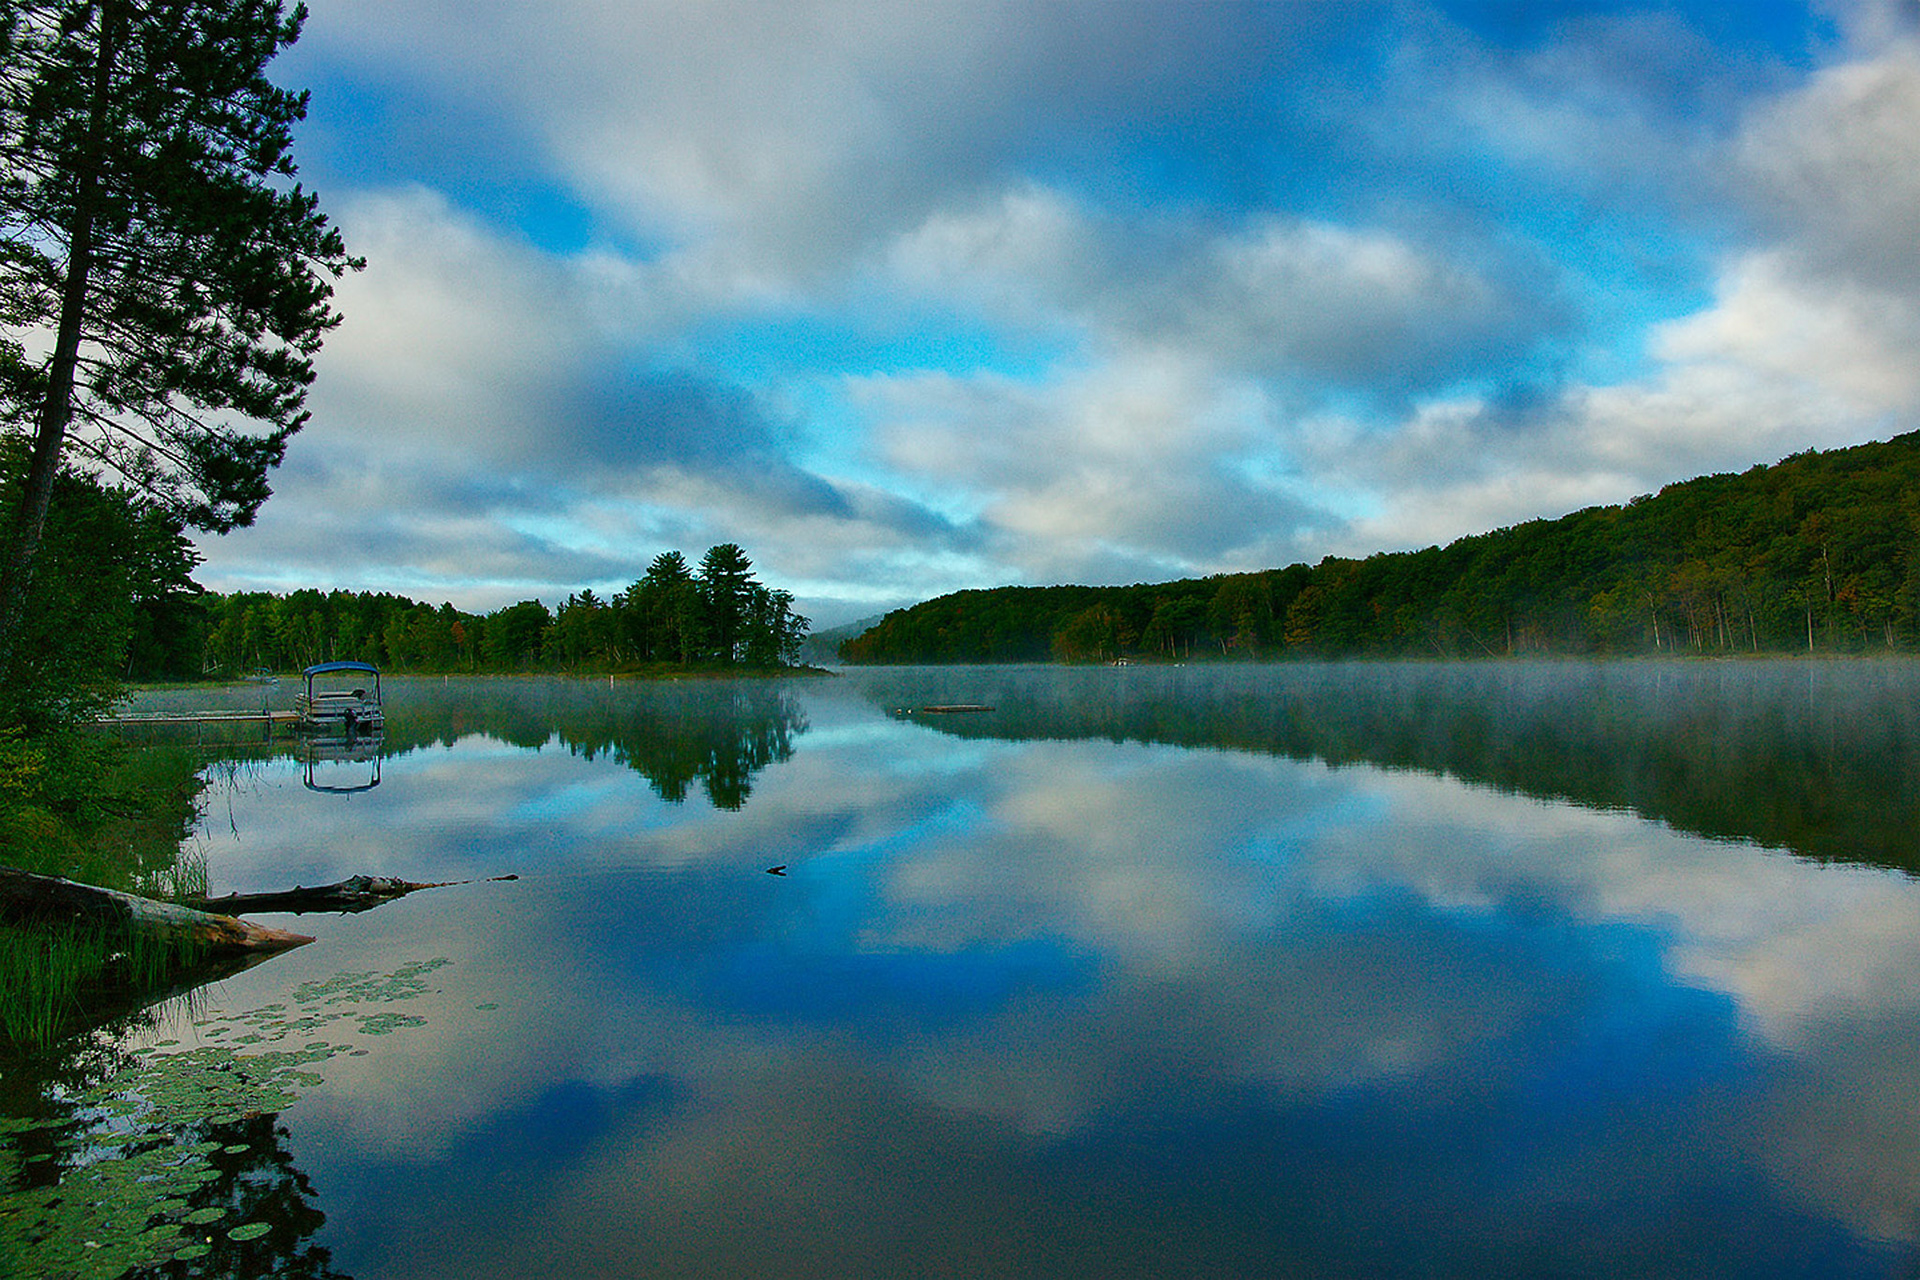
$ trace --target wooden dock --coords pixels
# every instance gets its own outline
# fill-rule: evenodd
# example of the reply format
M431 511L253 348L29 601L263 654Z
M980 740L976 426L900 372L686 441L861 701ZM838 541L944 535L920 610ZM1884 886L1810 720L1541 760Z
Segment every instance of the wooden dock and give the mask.
M293 710L275 711L217 711L145 712L99 717L94 723L115 727L183 725L234 724L295 725L301 720L299 714Z

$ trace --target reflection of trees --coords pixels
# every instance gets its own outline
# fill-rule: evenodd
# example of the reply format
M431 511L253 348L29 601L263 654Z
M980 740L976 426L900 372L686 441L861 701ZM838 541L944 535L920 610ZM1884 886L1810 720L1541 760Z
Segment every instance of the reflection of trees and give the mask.
M715 807L737 811L747 801L755 772L792 757L794 737L808 728L803 713L789 693L765 685L732 683L696 692L669 686L665 696L611 706L609 714L556 726L563 741L588 760L604 753L645 775L663 800L683 802L690 786L698 781Z
M129 1274L133 1276L266 1276L345 1280L331 1265L329 1250L311 1242L326 1217L313 1203L314 1191L287 1149L288 1134L273 1111L241 1109L210 1113L156 1098L154 1110L129 1122L113 1112L139 1059L122 1048L129 1036L158 1025L158 1009L151 1007L101 1017L45 1050L0 1044L0 1149L12 1145L14 1178L0 1181L10 1222L0 1224L0 1252L28 1269L21 1274ZM144 1161L147 1171L136 1177L90 1182L90 1165L104 1156L110 1162ZM169 1222L181 1224L178 1240L164 1236ZM232 1066L210 1069L232 1077Z
M606 681L592 678L459 677L395 679L386 682L387 723L378 756L391 757L433 745L449 746L470 735L484 735L525 749L539 749L556 740L589 760L607 755L645 775L664 799L680 803L697 782L716 807L739 810L748 799L756 772L793 756L793 740L809 728L802 708L782 682L764 678ZM225 751L253 757L301 753L303 740L281 727L262 743L263 726L248 725L230 732L227 747L216 747L206 727L190 729L204 758Z
M761 679L705 679L609 684L598 680L472 678L452 681L393 682L403 692L389 698L388 749L435 743L451 744L464 734L481 733L520 746L536 749L555 739L589 760L605 755L645 775L662 798L679 803L697 782L717 808L740 809L749 797L754 773L793 756L793 739L809 727L797 701L780 683Z
M190 1197L190 1213L221 1208L220 1224L266 1224L265 1234L239 1241L223 1229L199 1236L211 1252L194 1260L170 1260L154 1272L166 1276L270 1276L309 1280L347 1280L331 1266L331 1251L310 1241L325 1221L325 1214L313 1205L314 1190L305 1174L296 1167L286 1145L289 1135L276 1114L256 1114L236 1121L207 1125L195 1131L196 1140L221 1145L207 1156L216 1175Z
M1832 662L1553 662L1293 664L1242 669L1133 667L1115 670L936 668L865 672L856 677L872 698L890 709L963 702L994 705L990 716L927 716L924 723L954 735L1019 739L1095 737L1243 749L1335 764L1361 763L1442 773L1520 793L1633 811L1700 835L1750 840L1808 855L1920 871L1920 671L1907 661Z

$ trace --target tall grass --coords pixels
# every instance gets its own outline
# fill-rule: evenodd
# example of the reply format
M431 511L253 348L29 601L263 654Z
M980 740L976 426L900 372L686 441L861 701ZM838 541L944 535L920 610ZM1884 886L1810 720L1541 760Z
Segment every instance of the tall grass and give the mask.
M101 1007L122 1007L168 991L182 973L205 959L205 948L191 940L152 936L138 931L95 925L66 925L48 928L22 928L0 924L0 1040L25 1049L46 1048L77 1027L87 1025Z

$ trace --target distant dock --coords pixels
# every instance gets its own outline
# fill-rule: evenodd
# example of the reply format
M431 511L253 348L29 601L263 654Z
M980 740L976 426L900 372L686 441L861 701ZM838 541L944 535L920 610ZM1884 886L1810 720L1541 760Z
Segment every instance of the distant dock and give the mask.
M295 725L301 719L296 711L214 711L143 712L97 717L95 724L116 727L145 726L232 724Z
M130 711L98 717L94 722L97 729L139 745L193 745L292 742L301 728L299 714L292 710L203 709L160 711Z

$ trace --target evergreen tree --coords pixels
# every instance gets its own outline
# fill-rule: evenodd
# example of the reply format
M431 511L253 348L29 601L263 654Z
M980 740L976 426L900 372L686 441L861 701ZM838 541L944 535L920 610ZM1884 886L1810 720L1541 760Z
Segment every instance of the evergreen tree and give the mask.
M691 568L678 550L659 553L651 563L645 576L627 594L630 642L638 656L644 659L686 665L692 662L700 638L700 603Z
M11 337L0 343L0 390L10 430L32 435L31 459L0 563L0 669L19 643L26 595L60 465L70 454L111 470L196 528L219 532L249 522L269 492L267 475L307 417L303 402L321 337L337 323L327 279L357 266L309 193L295 183L289 129L304 116L307 98L271 85L263 68L301 32L305 7L286 13L278 0L0 0L0 325L16 333L47 332L52 348L44 361L28 360Z
M727 543L711 547L702 559L697 583L704 610L706 652L711 660L723 666L733 665L743 660L752 615L754 579L751 573L751 563L737 544Z

